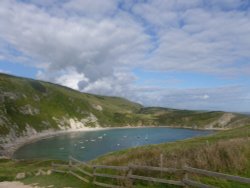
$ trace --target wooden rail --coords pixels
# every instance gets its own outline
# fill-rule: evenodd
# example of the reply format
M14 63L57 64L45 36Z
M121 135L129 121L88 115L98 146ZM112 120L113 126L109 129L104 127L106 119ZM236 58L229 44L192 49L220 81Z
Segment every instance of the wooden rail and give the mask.
M177 181L171 180L161 179L157 178L149 177L134 175L129 175L128 177L132 179L141 180L152 182L167 184L177 185L181 186L185 186L184 185L182 181Z
M109 169L118 170L122 170L126 171L130 168L127 166L112 166L98 165L93 165L94 168L99 169Z
M76 172L79 172L91 178L93 177L93 173L86 170L80 167L87 167L92 169L92 166L82 161L80 161L76 159L71 156L69 156L69 164L58 164L52 163L52 171L55 172L64 173L68 173L85 182L85 183L89 183L92 181L86 178L81 175L80 175Z
M103 187L114 188L126 188L122 186L113 185L99 182L95 181L94 180L93 184L96 185Z
M128 178L125 176L116 175L104 174L98 173L94 173L94 176L103 177L117 179L123 179L123 180Z
M121 180L127 180L127 178L126 173L124 176L118 175L109 174L97 173L96 171L99 169L106 169L126 172L127 171L129 170L129 167L125 166L113 166L97 165L93 165L94 171L93 176L94 174L94 180L93 184L96 185L104 187L115 188L126 188L124 187L119 185L109 184L103 183L96 180L97 177L101 177Z
M72 171L69 171L70 174L85 182L86 183L88 183L91 182L87 179L79 175Z
M209 171L195 168L185 166L184 169L184 170L188 172L193 173L204 175L212 177L220 178L224 179L238 182L242 183L246 183L250 184L250 178L246 178L237 176L229 175L221 173Z
M69 156L69 161L75 162L76 163L80 165L83 165L87 167L92 168L92 166L87 163L83 161L80 161L76 159L71 156Z
M183 172L183 169L169 168L159 167L145 166L133 165L129 165L130 168L135 169L149 170L156 171L168 172L170 173Z
M194 187L205 188L216 188L216 187L209 185L204 184L202 183L187 179L183 179L183 182L186 187L190 186L189 185Z
M81 169L80 167L73 165L72 167L75 169L88 176L93 177L93 174L84 170L85 169Z
M169 180L157 178L152 177L148 177L144 176L136 175L133 174L133 170L139 169L141 170L145 170L150 171L148 170L154 171L158 171L162 173L163 172L173 173L182 171L181 169L169 168L158 167L146 166L133 165L129 165L130 171L129 175L128 176L129 179L140 180L151 182L167 184L183 186L184 185L182 181Z
M191 179L190 176L192 174L207 176L222 179L248 184L250 185L250 178L248 178L237 176L220 173L191 167L185 166L181 169L171 168L166 168L160 165L160 167L146 166L133 165L123 166L117 166L95 165L90 165L86 162L80 161L70 156L69 159L69 164L58 164L52 163L52 171L62 173L68 173L85 182L86 183L91 183L100 187L117 188L133 187L134 181L143 181L175 185L187 188L190 186L192 187L205 188L215 188L214 186L205 184ZM169 173L181 175L183 177L178 180L172 180L160 178L143 176L139 174L133 174L133 172L141 172L137 170L147 171L157 171L161 173ZM97 181L98 176L100 178L107 178L111 179L118 180L123 184L127 186L122 186L113 184L109 184L102 182ZM120 171L124 175L110 174L101 172L97 172L98 170L102 171L106 169L106 170L111 171ZM79 172L85 176L79 175Z

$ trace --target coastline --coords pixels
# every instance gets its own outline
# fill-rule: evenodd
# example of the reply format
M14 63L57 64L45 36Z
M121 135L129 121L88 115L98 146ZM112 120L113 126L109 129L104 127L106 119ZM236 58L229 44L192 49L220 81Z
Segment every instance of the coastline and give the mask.
M73 132L98 131L102 130L119 129L138 128L155 128L159 127L164 128L175 128L182 129L203 130L205 131L208 130L220 131L229 130L225 128L195 128L183 126L119 126L117 127L96 127L94 128L86 127L78 129L57 130L48 130L41 132L38 133L31 136L27 136L18 138L15 142L6 144L2 146L3 148L3 155L1 156L0 157L5 158L13 158L13 156L14 152L18 150L20 148L28 144L44 139L57 136L63 134L71 133Z
M98 127L94 128L84 127L85 128L76 129L58 130L45 130L47 131L40 132L31 136L29 136L19 137L15 142L2 145L3 149L3 156L1 157L8 158L12 158L15 151L22 147L26 145L40 140L45 139L52 137L59 136L57 135L65 134L73 132L77 132L92 131L104 130L106 128Z

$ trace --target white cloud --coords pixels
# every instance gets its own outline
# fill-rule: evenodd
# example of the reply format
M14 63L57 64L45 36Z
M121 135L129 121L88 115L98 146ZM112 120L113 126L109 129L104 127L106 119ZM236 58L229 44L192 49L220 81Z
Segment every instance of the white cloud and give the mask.
M249 51L250 49L250 16L243 11L237 11L237 9L243 2L238 0L233 0L224 4L217 1L208 2L207 7L202 6L203 1L153 1L149 3L143 3L136 6L133 11L151 25L151 30L155 31L155 36L157 44L155 49L147 61L148 69L163 70L178 70L204 72L212 74L247 74L244 69L249 68L249 64L240 68L236 65L243 59L250 59ZM231 11L223 11L223 9L230 9L235 8Z
M74 67L78 72L83 74L92 82L99 80L114 74L114 69L139 61L143 58L148 45L148 37L142 33L143 29L139 26L128 16L122 14L113 19L105 19L97 21L91 17L83 17L73 16L68 19L61 17L52 16L44 10L30 4L16 3L13 1L1 1L0 13L2 18L0 21L1 26L0 31L0 35L2 40L14 49L16 49L22 53L21 57L29 57L30 61L23 59L24 62L43 69L44 74L50 74L54 71L59 72L70 67ZM6 58L12 56L12 59L16 59L21 56L14 56L10 50L9 53L5 52Z
M38 79L52 81L52 82L60 84L71 88L77 90L79 89L79 85L78 87L79 82L84 82L88 83L89 81L89 79L85 77L86 76L82 73L78 73L75 69L76 68L68 68L62 71L54 72L48 76L48 73L45 73L41 71L38 72L37 77Z
M118 1L114 0L103 1L103 0L77 0L73 1L69 1L64 4L63 7L66 11L70 11L71 12L80 14L86 16L86 15L89 16L97 18L101 16L108 16L114 14L117 8Z
M213 105L226 108L223 103L218 102L231 97L227 90L218 88L202 89L196 88L179 90L174 88L166 90L162 87L137 86L135 82L137 78L132 69L142 69L164 71L196 72L219 76L248 76L250 72L250 15L247 10L245 1L237 0L218 1L214 0L209 1L195 0L170 0L166 1L158 0L151 1L93 0L72 0L62 1L56 0L46 1L30 0L26 1L2 0L0 4L0 60L17 62L35 67L40 69L37 78L65 85L78 90L100 94L124 96L137 101L141 101L145 104L170 106L185 108L209 108ZM233 97L242 101L244 97L235 90Z

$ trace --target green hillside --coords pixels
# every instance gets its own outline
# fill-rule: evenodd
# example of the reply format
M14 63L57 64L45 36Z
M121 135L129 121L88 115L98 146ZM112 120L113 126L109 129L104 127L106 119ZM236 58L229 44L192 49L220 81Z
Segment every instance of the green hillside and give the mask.
M120 124L126 126L126 122L115 122L116 113L125 114L129 114L134 113L140 109L141 105L134 103L122 98L116 97L107 97L81 93L77 91L58 85L45 82L11 76L3 74L0 74L0 90L1 94L0 103L0 134L3 135L8 134L11 128L15 129L15 132L21 133L28 124L36 130L39 131L51 128L56 129L61 129L57 124L61 124L55 120L58 119L66 119L73 118L79 120L87 118L91 114L98 119L95 121L87 121L84 126L96 126L99 124L102 126L111 126ZM65 126L67 126L67 122L65 122Z
M77 129L85 127L103 127L126 126L171 126L197 128L230 128L240 126L246 124L249 120L248 116L239 114L219 112L189 111L155 107L144 107L141 105L122 98L102 96L84 93L65 87L56 84L30 79L17 77L5 74L0 74L0 145L16 142L14 141L24 136L30 136L46 130L52 131L73 129Z

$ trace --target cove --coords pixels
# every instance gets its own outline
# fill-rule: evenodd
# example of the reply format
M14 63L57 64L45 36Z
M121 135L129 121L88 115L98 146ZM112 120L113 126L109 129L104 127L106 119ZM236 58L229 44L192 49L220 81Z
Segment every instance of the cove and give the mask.
M68 160L68 156L70 155L78 159L83 161L87 161L95 158L106 153L124 149L138 146L163 143L195 137L211 134L215 131L203 130L198 130L160 127L154 128L128 128L100 130L94 131L74 132L68 133L45 139L37 141L33 143L27 144L20 148L14 153L13 158L18 159L55 159Z

